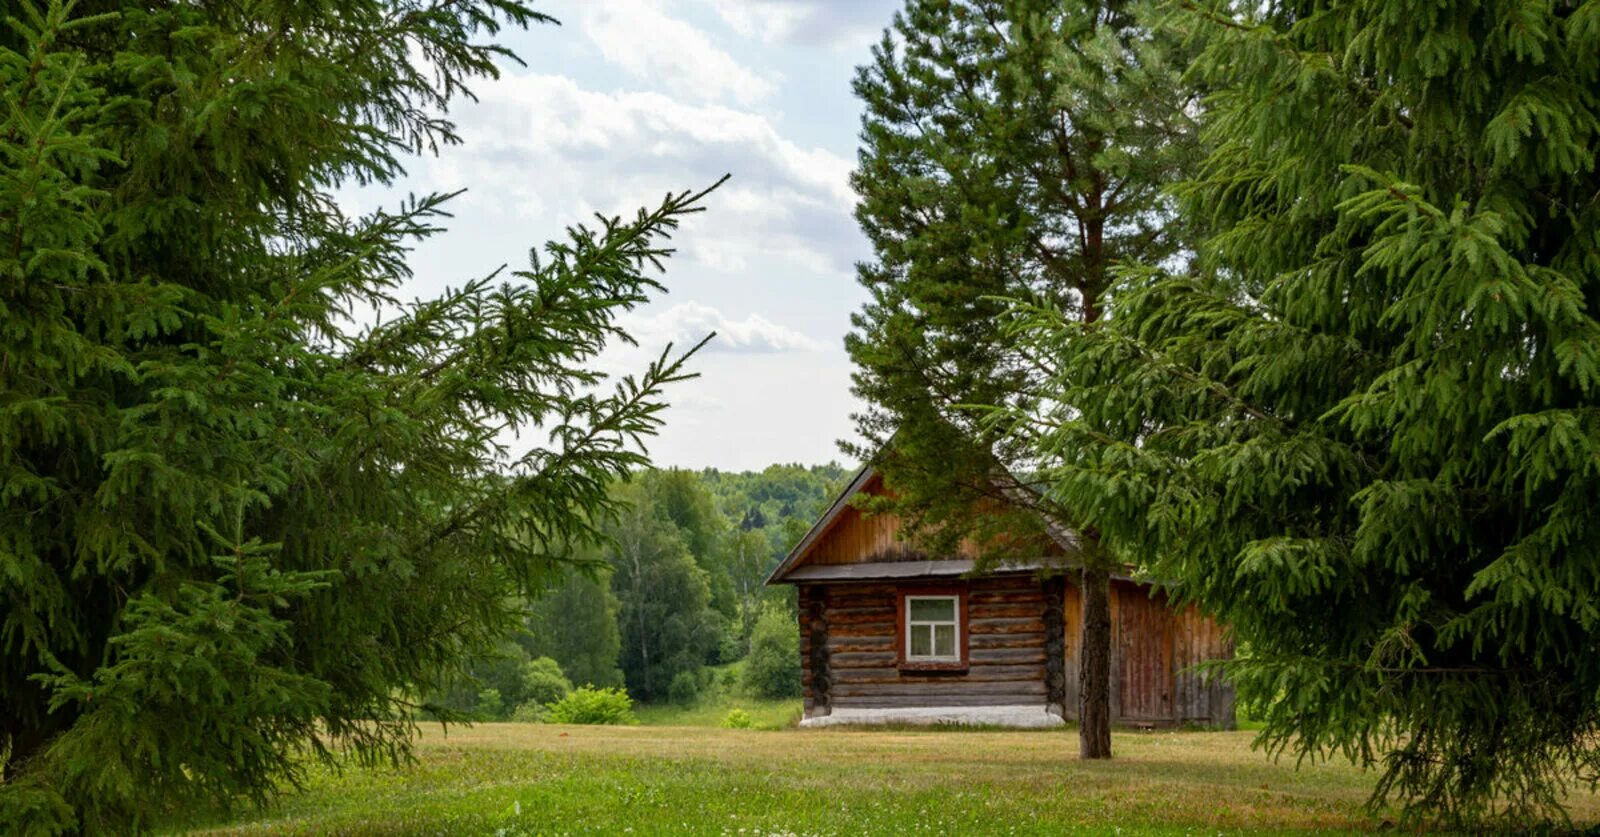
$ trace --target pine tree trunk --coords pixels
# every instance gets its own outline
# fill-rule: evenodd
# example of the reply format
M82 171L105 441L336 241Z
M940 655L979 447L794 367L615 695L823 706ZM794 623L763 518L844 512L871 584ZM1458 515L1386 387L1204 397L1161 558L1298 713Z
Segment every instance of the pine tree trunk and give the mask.
M1111 628L1109 598L1111 561L1100 548L1097 534L1092 531L1072 532L1054 516L1046 513L1042 516L1050 537L1069 554L1077 554L1083 562L1081 573L1082 626L1078 686L1078 718L1080 729L1080 759L1107 759L1111 757ZM1002 492L1013 498L1023 497L1023 491L1003 488Z
M1079 691L1080 759L1107 759L1111 757L1110 655L1111 631L1109 600L1110 573L1106 570L1085 564L1082 570L1082 644L1080 658Z

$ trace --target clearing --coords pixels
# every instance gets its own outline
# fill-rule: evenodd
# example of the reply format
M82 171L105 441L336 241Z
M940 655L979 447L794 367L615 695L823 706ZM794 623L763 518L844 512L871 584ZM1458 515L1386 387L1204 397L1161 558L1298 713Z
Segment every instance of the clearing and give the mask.
M1274 764L1250 748L1251 732L1118 732L1114 739L1115 761L1089 764L1076 760L1076 734L1068 731L875 730L843 729L762 731L683 727L586 727L528 724L486 724L467 729L426 728L418 744L419 763L413 769L316 773L307 791L220 826L228 834L562 834L566 833L837 834L1048 834L1071 830L1200 833L1245 829L1372 830L1382 825L1360 809L1373 779L1347 763L1308 765ZM1580 823L1600 822L1600 797L1573 798L1572 815Z

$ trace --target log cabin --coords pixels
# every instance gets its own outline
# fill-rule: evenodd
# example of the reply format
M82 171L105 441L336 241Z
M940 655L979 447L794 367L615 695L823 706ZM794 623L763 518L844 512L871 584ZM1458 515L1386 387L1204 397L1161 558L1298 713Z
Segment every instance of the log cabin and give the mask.
M975 546L963 545L961 554L932 558L908 548L892 513L864 514L849 502L856 494L885 494L882 478L870 466L862 470L768 578L767 584L791 584L797 588L804 703L802 726L880 723L952 723L1044 727L1076 720L1081 610L1075 574L1064 571L1060 558L1007 563L975 572ZM1136 726L1196 725L1231 729L1234 723L1233 689L1223 680L1195 667L1205 661L1232 657L1232 641L1227 631L1192 607L1173 607L1160 587L1125 574L1113 577L1110 594L1112 624L1110 705L1113 723Z

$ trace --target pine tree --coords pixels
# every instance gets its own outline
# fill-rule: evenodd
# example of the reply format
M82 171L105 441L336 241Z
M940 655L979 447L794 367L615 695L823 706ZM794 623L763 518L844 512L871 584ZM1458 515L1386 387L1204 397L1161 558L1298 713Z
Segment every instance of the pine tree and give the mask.
M472 651L489 646L516 623L515 595L546 582L567 545L589 541L614 509L609 483L645 462L633 444L660 424L661 386L684 377L680 358L665 357L638 377L611 384L591 368L596 353L625 335L616 318L655 292L663 239L697 200L680 194L634 219L573 228L522 271L469 281L435 299L401 303L407 248L438 230L446 197L432 194L359 219L345 216L329 195L338 182L392 181L404 156L456 141L443 110L510 55L492 42L500 28L544 19L514 0L449 3L267 0L249 4L16 2L0 22L0 786L0 819L10 831L124 833L195 799L257 798L304 776L306 757L348 747L362 762L406 758L413 725L405 695L432 693ZM502 441L515 430L531 448L515 455Z
M852 180L862 199L856 214L877 255L859 271L872 300L855 318L847 346L857 366L856 390L871 406L857 423L866 444L851 452L876 463L896 497L876 507L896 511L932 553L947 553L965 536L1036 557L1059 553L1079 572L1086 610L1079 700L1080 752L1086 758L1110 757L1110 574L1119 564L1070 506L1041 495L1031 484L1027 449L981 427L971 406L1031 404L1034 376L1001 326L1002 297L1039 297L1085 321L1097 320L1110 300L1111 267L1122 262L1182 259L1187 238L1164 191L1194 155L1190 96L1178 79L1179 49L1136 3L1039 0L911 0L857 76L854 88L866 107L860 165Z
M1114 549L1137 558L1228 623L1252 652L1231 669L1242 699L1264 708L1264 744L1301 757L1342 753L1382 772L1373 801L1404 800L1413 815L1506 825L1558 814L1563 789L1600 776L1600 500L1600 192L1600 3L1501 2L1202 5L1187 17L1206 42L1195 69L1214 92L1207 105L1208 160L1184 192L1184 213L1216 223L1199 272L1128 271L1115 318L1088 328L1043 305L1025 309L1013 331L1050 374L1044 411L1009 415L1047 460L1052 496L1080 511Z

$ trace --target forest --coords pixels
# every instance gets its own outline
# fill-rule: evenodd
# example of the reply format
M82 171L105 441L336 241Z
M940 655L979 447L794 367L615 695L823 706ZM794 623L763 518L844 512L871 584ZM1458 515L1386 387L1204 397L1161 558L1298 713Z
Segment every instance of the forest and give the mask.
M11 0L0 13L0 832L48 836L237 827L296 833L545 833L565 831L1058 833L1069 828L1555 831L1600 823L1600 166L1600 0L1366 0L963 0L561 3L526 0ZM839 465L775 465L757 473L661 468L660 462L787 462L798 444L870 466L888 489L855 508L893 515L907 557L983 553L940 563L962 585L1026 546L1034 581L1076 590L1075 710L1070 731L760 729L743 713L663 731L633 725L634 709L686 708L715 693L795 701L799 645L828 660L827 609L798 638L795 593L761 583L847 478ZM1116 583L1137 584L1226 628L1231 657L1202 662L1248 709L1245 732L1113 727ZM964 676L963 593L895 583L870 615L883 679L928 678L895 699L906 704ZM1023 621L1028 688L1060 710L1065 617L1052 593ZM793 397L828 374L826 398Z
M578 569L526 601L524 620L488 653L472 657L459 682L429 697L429 704L474 720L541 720L547 706L579 687L620 688L639 703L691 704L712 685L712 666L726 667L733 690L761 699L790 698L800 694L799 657L792 587L766 587L763 580L843 487L849 474L838 465L774 465L758 472L646 470L611 488L627 509L605 529L606 540L567 558Z

